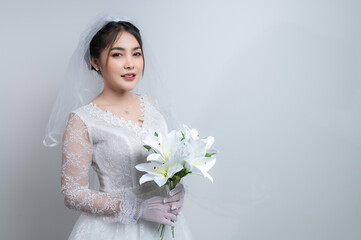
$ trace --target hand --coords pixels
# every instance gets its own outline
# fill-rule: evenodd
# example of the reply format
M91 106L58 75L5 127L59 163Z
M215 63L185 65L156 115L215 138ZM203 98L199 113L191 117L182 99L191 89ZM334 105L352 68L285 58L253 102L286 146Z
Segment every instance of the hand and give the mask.
M165 198L166 203L168 203L170 207L171 211L169 212L177 216L181 211L183 208L183 206L185 191L184 187L182 183L178 183L174 189L170 191L169 192L169 187L170 186L166 185L166 188L169 198Z
M158 197L153 197L142 202L141 205L140 218L148 221L155 222L168 225L170 226L174 226L174 223L169 220L173 220L176 221L177 217L171 210L171 206L167 203L166 203L169 199L170 198L165 198L156 196Z

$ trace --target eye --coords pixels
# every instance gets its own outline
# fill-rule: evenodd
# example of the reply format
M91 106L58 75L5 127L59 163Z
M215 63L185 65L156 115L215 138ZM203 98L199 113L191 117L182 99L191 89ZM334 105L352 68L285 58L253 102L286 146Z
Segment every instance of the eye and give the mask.
M114 57L117 57L122 55L119 53L115 53L111 55Z
M133 54L136 56L142 56L142 53L141 52L137 52Z

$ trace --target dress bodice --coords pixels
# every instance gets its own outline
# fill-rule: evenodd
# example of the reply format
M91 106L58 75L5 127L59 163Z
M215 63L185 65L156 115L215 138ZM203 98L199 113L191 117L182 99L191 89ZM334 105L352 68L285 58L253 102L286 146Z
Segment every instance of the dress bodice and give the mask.
M75 110L70 114L63 139L62 186L62 190L66 206L91 214L105 217L112 221L133 222L137 211L139 201L161 190L152 181L139 185L139 179L143 173L135 169L135 165L146 162L147 151L143 146L142 141L146 136L155 132L168 132L167 125L155 101L150 96L140 95L143 118L142 125L128 121L108 111L104 111L91 102ZM91 165L98 176L100 187L99 191L88 189L88 170Z
M136 192L145 192L145 187L154 186L154 183L139 185L139 179L143 173L135 169L135 165L145 162L147 151L143 146L142 140L149 134L154 134L155 131L162 132L167 131L167 126L162 116L153 103L152 105L147 96L141 96L141 101L143 120L142 125L128 121L116 115L109 111L104 111L92 103L90 103L75 111L80 116L82 116L88 128L91 138L90 140L93 147L93 157L92 166L98 175L100 186L100 191L109 192L115 191L126 188Z

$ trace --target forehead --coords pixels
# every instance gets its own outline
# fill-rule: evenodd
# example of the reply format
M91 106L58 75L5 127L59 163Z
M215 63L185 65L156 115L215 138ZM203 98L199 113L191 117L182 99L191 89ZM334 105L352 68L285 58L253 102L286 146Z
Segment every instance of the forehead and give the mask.
M139 46L140 45L136 38L130 33L126 31L121 31L123 32L119 32L113 44L110 46L111 48L116 47L121 47L126 49L129 48L133 49L134 48Z

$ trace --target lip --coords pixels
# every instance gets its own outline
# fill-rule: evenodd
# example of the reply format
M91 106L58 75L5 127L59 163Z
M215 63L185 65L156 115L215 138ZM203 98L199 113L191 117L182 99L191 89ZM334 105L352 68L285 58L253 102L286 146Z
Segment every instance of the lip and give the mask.
M120 76L127 81L133 81L135 79L136 75L135 73L127 73ZM131 77L127 77L124 75L134 75Z

